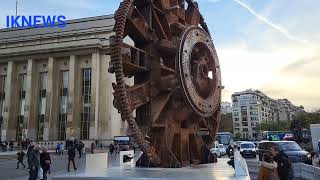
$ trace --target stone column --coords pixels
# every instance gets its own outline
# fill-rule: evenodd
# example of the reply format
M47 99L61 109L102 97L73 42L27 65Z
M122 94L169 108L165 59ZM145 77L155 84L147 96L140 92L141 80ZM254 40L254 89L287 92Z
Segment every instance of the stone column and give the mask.
M76 62L76 58L75 54L70 56L69 69L69 76L68 97L68 108L67 119L66 134L66 138L69 139L79 139L80 137L80 111L79 106L80 102L79 95L81 91L80 82L79 67L77 63Z
M37 115L36 111L38 106L38 99L37 97L38 93L38 89L36 88L37 84L37 80L36 65L35 61L31 59L28 60L27 71L26 88L25 105L24 124L23 128L23 132L26 132L25 134L23 133L23 138L28 138L34 140L36 140L37 120Z
M54 97L58 93L56 87L58 83L57 84L56 74L55 61L53 57L49 57L48 60L48 71L46 95L46 108L44 124L44 130L43 139L44 141L51 140L52 140L52 134L56 134L56 128L53 124L57 121L58 115L55 111L56 108L58 104L55 102Z
M100 84L100 56L99 51L92 53L92 62L91 60L92 66L92 71L91 78L92 76L91 83L91 104L90 123L90 128L89 133L90 131L89 138L90 140L94 140L97 139L98 124L99 114L99 96L100 90L99 92Z
M18 103L19 99L18 92L18 84L19 84L17 76L17 66L13 61L9 61L8 63L7 74L7 80L6 82L7 84L5 92L6 92L5 97L4 107L3 122L3 126L1 134L1 140L6 140L8 141L12 139L15 139L16 135L17 118L18 114L17 115L16 110Z

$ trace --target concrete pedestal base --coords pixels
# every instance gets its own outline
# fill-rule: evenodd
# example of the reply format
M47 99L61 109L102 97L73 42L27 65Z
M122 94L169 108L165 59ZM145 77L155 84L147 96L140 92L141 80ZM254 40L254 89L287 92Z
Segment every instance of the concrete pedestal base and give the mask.
M227 162L230 159L224 158L219 159L217 163L198 165L180 168L175 169L171 168L141 168L137 167L133 168L121 168L113 166L108 168L101 168L97 167L94 172L83 171L76 174L69 174L57 176L52 179L54 180L75 180L84 179L89 180L93 179L106 180L146 180L150 179L154 180L158 179L177 180L194 180L198 179L205 180L250 180L250 176L235 176L235 172L233 168L228 165Z

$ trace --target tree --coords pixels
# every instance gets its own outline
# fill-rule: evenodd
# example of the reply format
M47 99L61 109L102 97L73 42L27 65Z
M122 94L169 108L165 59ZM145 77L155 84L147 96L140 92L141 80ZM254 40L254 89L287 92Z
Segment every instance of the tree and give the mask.
M267 122L265 122L258 125L259 132L260 131L290 131L290 122L286 121L274 121L270 122L265 123Z
M240 133L236 133L234 139L236 141L240 140L241 136L241 134Z

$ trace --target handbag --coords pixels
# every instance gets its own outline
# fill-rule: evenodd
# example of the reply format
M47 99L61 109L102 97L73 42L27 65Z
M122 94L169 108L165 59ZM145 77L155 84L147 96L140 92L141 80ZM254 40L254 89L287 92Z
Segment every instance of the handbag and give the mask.
M43 179L43 170L40 166L38 169L37 178L38 179Z

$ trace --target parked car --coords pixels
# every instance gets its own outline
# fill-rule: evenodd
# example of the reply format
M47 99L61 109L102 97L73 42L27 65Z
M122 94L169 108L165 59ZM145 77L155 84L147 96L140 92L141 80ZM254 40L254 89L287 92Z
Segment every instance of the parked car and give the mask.
M283 140L290 141L294 141L294 135L289 133L285 135L283 139Z
M278 146L288 158L292 163L296 163L300 162L310 164L310 162L312 163L311 155L306 151L302 149L301 148L295 141L263 141L259 143L258 153L259 157L260 162L261 161L264 153L269 153L271 156L271 150L270 152L271 147L276 146Z
M239 147L240 147L239 152L240 150L240 154L244 157L256 157L256 153L257 155L255 144L252 142L242 142Z
M220 158L221 156L221 154L219 148L219 144L217 140L213 145L211 149L210 148L211 153L215 155L216 157Z
M226 149L223 144L219 144L219 149L221 157L222 156L226 155Z

